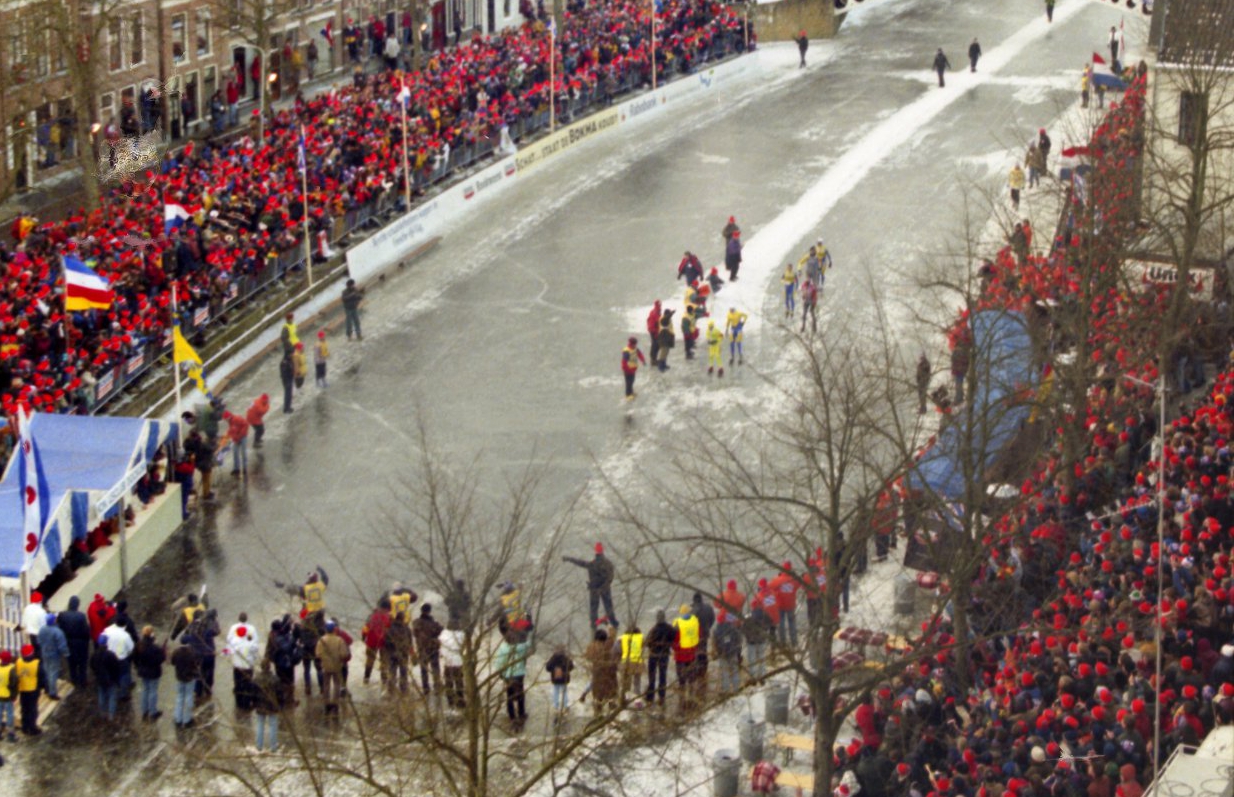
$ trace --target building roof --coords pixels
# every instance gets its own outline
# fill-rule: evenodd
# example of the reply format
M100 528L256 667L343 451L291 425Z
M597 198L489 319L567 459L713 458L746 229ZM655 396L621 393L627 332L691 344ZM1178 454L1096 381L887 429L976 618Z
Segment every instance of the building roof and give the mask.
M1203 65L1234 66L1234 0L1166 0L1155 5L1150 38L1157 51L1159 63L1179 65Z

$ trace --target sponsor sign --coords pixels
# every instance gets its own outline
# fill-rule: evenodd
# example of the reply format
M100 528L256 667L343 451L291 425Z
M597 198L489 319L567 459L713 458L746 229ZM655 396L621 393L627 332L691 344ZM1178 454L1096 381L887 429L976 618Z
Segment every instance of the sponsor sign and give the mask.
M515 164L518 172L525 172L540 165L577 144L617 125L621 120L621 112L616 108L610 108L568 126L545 138L532 143L515 155Z
M193 316L193 322L194 326L201 326L208 322L210 315L208 305L195 309Z
M1128 261L1126 266L1128 273L1133 279L1137 277L1142 284L1148 285L1171 286L1178 282L1178 269L1169 263L1138 261ZM1215 274L1212 269L1193 267L1189 270L1188 279L1192 293L1196 298L1207 301L1213 299L1213 285Z
M114 377L114 371L110 371L96 382L96 399L100 400L110 394L114 387L115 380Z
M142 368L145 362L143 351L127 361L125 368L126 374L130 376Z

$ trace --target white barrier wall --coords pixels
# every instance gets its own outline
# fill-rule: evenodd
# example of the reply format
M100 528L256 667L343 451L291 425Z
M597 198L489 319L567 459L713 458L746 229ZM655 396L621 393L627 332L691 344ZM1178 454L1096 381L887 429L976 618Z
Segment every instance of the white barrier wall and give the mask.
M680 79L617 105L599 111L532 142L512 156L496 162L467 179L445 190L431 201L411 211L346 252L349 275L360 284L370 282L426 241L441 234L446 226L458 220L476 206L497 195L517 177L524 176L580 143L628 124L657 116L681 101L699 93L711 91L753 68L758 56L757 51Z

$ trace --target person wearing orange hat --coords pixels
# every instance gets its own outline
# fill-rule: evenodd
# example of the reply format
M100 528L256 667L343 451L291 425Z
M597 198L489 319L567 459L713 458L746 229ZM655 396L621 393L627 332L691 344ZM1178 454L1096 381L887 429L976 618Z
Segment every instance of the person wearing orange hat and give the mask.
M608 619L613 628L620 626L613 607L611 589L615 574L615 569L611 561L605 556L603 544L598 542L594 546L595 556L589 561L573 557L563 557L563 561L586 569L588 577L589 611L591 625L594 629L599 618L598 610L601 603Z
M15 672L17 679L18 698L21 706L21 729L26 735L35 736L41 734L38 724L38 699L42 686L42 676L39 659L35 647L29 643L21 648L21 658L15 663Z
M730 579L726 584L725 588L715 600L713 604L717 611L723 610L726 616L724 621L736 623L740 620L745 604L746 595L738 589L738 582L734 579ZM720 622L719 617L716 622Z

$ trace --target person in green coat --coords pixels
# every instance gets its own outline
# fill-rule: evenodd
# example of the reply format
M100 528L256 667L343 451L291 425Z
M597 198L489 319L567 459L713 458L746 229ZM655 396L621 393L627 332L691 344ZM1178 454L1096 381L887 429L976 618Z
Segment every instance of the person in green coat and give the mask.
M495 667L505 682L506 686L506 706L507 714L516 730L522 728L526 721L525 692L524 684L527 670L526 664L531 648L530 642L520 639L515 633L507 633L496 652Z

